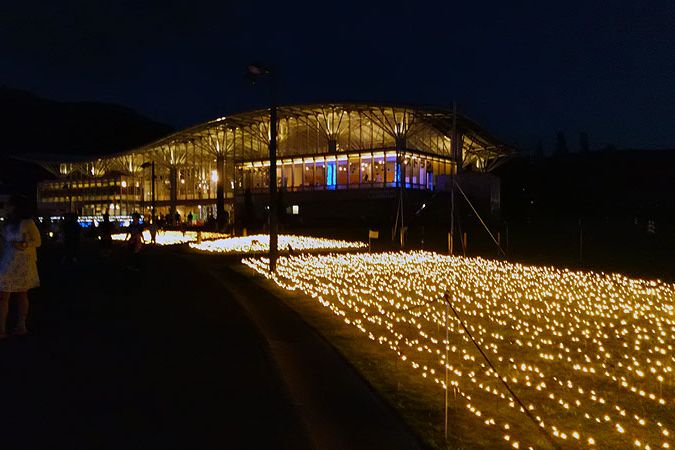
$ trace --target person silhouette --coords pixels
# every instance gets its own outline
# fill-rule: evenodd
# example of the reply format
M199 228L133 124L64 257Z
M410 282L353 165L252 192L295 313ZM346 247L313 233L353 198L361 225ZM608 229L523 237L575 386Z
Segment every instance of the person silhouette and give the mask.
M28 291L39 286L40 282L37 267L37 255L36 248L41 245L41 238L40 233L30 214L27 202L23 197L14 196L10 200L8 207L8 217L0 233L4 243L2 257L0 261L0 339L7 338L6 327L10 296L15 295L18 299L18 318L13 334L21 336L27 334L26 320L28 316L29 306Z

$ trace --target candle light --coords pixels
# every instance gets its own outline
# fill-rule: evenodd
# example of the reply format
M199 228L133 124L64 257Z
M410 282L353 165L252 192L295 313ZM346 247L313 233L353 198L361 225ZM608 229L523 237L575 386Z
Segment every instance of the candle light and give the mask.
M493 429L498 422L509 433L501 435L509 442L525 448L542 446L532 426L497 377L505 379L541 425L562 446L598 446L660 448L669 448L668 429L675 424L675 392L673 381L675 326L675 286L656 280L633 279L620 275L523 265L487 259L455 257L428 252L396 252L290 256L279 258L276 273L269 273L266 258L246 258L243 263L288 290L304 293L342 321L399 358L406 370L419 375L420 382L439 391L450 388L463 398L467 409L478 425ZM445 340L443 296L445 292L475 339L499 371L498 375L483 360L456 318L449 319L449 339ZM449 372L448 387L442 374L447 366Z

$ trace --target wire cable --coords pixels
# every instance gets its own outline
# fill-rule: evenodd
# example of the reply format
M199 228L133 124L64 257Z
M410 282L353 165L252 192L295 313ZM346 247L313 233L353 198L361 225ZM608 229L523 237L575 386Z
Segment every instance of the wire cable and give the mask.
M459 190L462 195L478 218L481 223L486 230L489 235L504 257L506 254L499 243L490 230L483 220L481 216L477 211L467 196L456 181L454 181L454 184Z
M447 291L444 295L444 299L447 303L455 316L460 323L462 327L469 337L474 345L493 371L494 371L501 382L506 388L514 400L519 404L523 411L545 437L555 450L560 450L561 448L553 439L545 428L542 422L536 419L528 410L509 385L499 373L488 357L474 338L452 304L449 299Z

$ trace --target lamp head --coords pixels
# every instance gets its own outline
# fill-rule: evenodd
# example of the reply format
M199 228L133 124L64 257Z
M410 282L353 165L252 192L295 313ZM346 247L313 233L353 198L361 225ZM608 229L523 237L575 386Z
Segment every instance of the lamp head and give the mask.
M255 84L258 79L271 74L271 70L263 65L256 63L252 63L247 66L247 72L246 77L250 80L252 84Z

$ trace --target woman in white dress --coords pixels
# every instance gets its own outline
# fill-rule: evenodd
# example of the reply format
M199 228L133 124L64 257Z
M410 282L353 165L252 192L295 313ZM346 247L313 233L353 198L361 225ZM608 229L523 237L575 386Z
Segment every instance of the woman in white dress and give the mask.
M27 335L26 321L29 309L28 290L39 286L39 279L37 267L37 255L36 248L41 245L41 237L38 229L28 212L25 200L19 197L14 197L10 200L7 210L8 216L0 228L0 236L3 242L2 255L0 259L0 340L6 337L6 325L10 296L14 295L18 301L18 319L13 334L18 335Z

